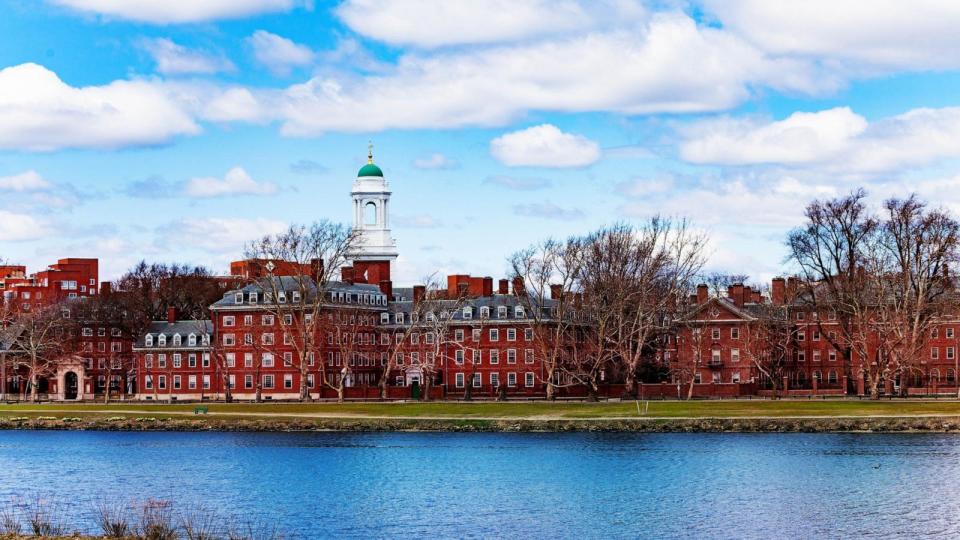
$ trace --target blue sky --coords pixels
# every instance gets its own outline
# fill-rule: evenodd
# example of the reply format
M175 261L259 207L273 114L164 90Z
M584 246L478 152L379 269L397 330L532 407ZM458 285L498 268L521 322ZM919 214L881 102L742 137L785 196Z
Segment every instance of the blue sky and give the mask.
M787 230L800 223L805 202L867 187L873 203L915 191L934 204L960 211L960 32L960 7L956 3L919 0L909 6L891 0L781 4L762 1L498 0L346 0L342 2L283 0L11 0L0 4L0 259L26 263L34 270L65 256L99 256L104 279L114 278L139 259L198 263L222 271L256 235L324 217L345 222L350 216L349 189L370 141L392 187L393 231L401 253L395 281L407 285L432 272L504 276L509 253L546 237L584 233L615 220L641 221L657 213L687 217L711 236L711 269L750 274L759 282L786 271L782 241Z

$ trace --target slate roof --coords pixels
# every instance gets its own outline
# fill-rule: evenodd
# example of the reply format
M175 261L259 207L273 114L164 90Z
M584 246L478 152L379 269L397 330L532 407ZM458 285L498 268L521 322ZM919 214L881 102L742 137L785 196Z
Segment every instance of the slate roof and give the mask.
M298 277L290 276L278 276L270 278L266 278L259 283L251 283L241 288L226 292L222 298L213 304L212 308L218 308L253 305L258 305L249 303L250 294L255 292L258 296L258 304L263 304L263 291L270 292L275 289L284 291L289 295L295 292L302 292L301 284ZM367 294L383 296L378 285L366 284L354 284L338 281L327 282L326 293L331 292L357 294ZM310 277L304 277L304 287L308 294L307 302L314 302L317 291L316 283ZM243 304L236 303L236 293L243 293ZM279 282L275 287L268 284L269 279Z
M173 348L173 335L180 334L182 341L182 345L175 348L189 348L187 339L190 334L196 334L198 339L196 348L204 348L208 346L202 344L201 334L213 335L213 326L212 321L208 320L199 321L197 320L185 320L177 321L171 324L165 321L152 321L145 332L139 336L134 346L136 348L160 349L167 348ZM148 334L153 336L155 344L151 347L145 347L145 339ZM167 344L164 348L157 345L159 335L166 335Z

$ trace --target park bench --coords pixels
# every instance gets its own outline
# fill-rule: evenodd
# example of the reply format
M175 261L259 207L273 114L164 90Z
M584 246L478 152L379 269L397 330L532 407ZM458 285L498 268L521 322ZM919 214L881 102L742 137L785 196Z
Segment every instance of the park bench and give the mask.
M200 414L207 414L208 412L208 407L204 406L198 406L194 408L194 413L195 415Z

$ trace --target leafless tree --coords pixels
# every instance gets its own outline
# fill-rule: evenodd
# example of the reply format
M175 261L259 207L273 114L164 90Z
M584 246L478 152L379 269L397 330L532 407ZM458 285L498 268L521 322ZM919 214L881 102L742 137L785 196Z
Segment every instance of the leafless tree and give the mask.
M743 329L743 349L747 358L760 375L762 380L770 380L773 400L778 398L778 391L792 355L792 346L796 337L796 327L790 324L786 307L769 304L760 304L753 307L751 313L754 318Z
M311 358L320 359L319 327L324 321L323 312L327 304L326 299L337 272L347 261L347 257L358 241L358 234L347 226L323 220L308 226L291 226L287 231L274 235L267 235L248 246L244 255L249 259L265 260L267 265L284 264L287 275L281 277L270 274L268 278L253 278L253 282L264 291L263 309L275 316L290 337L289 345L293 347L295 367L300 371L299 399L303 401L311 399L307 382Z
M568 356L567 348L583 323L578 311L582 297L579 292L583 269L585 244L584 239L573 237L563 241L550 239L514 253L509 260L516 284L518 277L523 285L523 292L517 296L531 321L534 337L534 350L543 367L543 382L547 399L555 399L558 370L563 359Z
M448 298L447 291L437 288L432 290L427 290L417 309L417 321L413 322L422 335L420 350L421 355L420 368L423 381L423 400L429 401L433 382L443 366L443 362L449 362L452 351L455 360L457 350L464 350L463 354L466 362L466 330L468 326L458 322L455 315L468 303L468 297L461 293L452 298ZM458 340L456 332L458 328L464 332L464 340Z
M13 344L11 357L13 369L26 369L30 388L30 400L35 402L38 398L38 387L41 377L46 377L53 373L58 362L64 356L74 352L77 328L75 321L71 316L70 307L67 303L36 307L19 315L15 324L18 328Z

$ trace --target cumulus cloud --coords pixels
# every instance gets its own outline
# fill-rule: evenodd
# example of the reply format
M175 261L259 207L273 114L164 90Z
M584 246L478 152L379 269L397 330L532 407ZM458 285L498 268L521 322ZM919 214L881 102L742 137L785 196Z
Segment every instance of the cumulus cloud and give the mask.
M185 218L160 227L157 231L158 235L157 240L162 245L181 245L188 240L190 245L214 253L240 253L246 243L268 234L275 234L285 231L288 225L280 221L263 218L252 219L238 218Z
M228 171L223 179L211 177L205 177L193 178L186 183L186 194L192 197L205 198L238 195L274 195L278 190L277 185L267 182L256 182L242 167L234 167Z
M157 71L165 75L188 74L210 74L225 71L231 71L235 69L232 63L225 58L206 52L190 49L165 38L143 40L142 46L154 59L157 65Z
M258 30L246 40L252 46L255 59L265 67L276 74L286 75L294 68L309 65L314 61L314 52L308 47L298 44L287 38L262 30Z
M612 24L622 24L640 19L645 15L645 10L635 2L607 1L542 0L475 0L468 2L452 2L444 0L422 0L414 3L392 0L347 0L336 9L337 15L354 31L367 37L395 45L410 45L424 47L501 42L587 30Z
M490 144L491 154L500 162L509 166L532 166L553 168L580 167L592 164L600 158L600 149L597 143L583 136L563 132L552 124L543 124L518 131L505 134L492 140Z
M550 202L536 203L522 204L513 206L513 210L514 214L520 216L563 221L583 219L584 215L582 210L574 208L564 208Z
M960 23L960 3L947 0L918 0L910 3L908 10L900 0L874 0L835 2L830 0L809 0L802 2L772 2L765 0L702 0L707 10L721 22L724 28L743 37L770 54L829 59L833 67L855 72L871 72L905 69L911 71L960 67L960 57L944 52L960 50L960 34L955 30Z
M457 160L448 157L441 153L434 153L429 156L420 158L414 160L413 165L415 168L422 169L454 169L459 168L460 164Z
M697 123L684 129L685 139L679 150L683 159L695 163L732 165L781 164L791 166L802 166L842 172L879 172L929 164L940 159L960 157L960 107L936 109L915 109L899 115L870 122L845 106L813 113L797 112L780 121L763 121L755 119L725 118Z
M299 5L310 5L300 0L110 0L47 0L53 3L82 12L101 15L105 17L160 24L194 23L215 20L241 18L264 13L288 11Z
M176 136L196 134L201 130L188 112L159 85L143 80L116 81L104 86L74 87L66 84L53 72L37 64L28 63L0 70L0 148L45 151L67 148L113 148L135 145L149 145L166 143Z
M26 192L47 190L53 188L53 184L48 181L33 169L28 171L10 176L0 177L0 191Z
M504 175L495 175L487 177L484 181L485 184L495 185L509 189L520 191L531 191L543 189L550 187L552 183L549 179L539 178L527 178Z
M3 210L0 210L0 240L5 241L24 241L41 239L52 234L53 230L48 222L31 215Z

